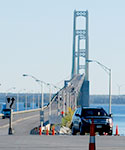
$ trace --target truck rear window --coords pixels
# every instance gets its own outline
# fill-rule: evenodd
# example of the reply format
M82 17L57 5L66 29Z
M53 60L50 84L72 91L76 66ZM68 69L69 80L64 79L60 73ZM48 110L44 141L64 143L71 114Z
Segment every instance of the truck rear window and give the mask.
M102 109L84 109L82 112L82 116L107 116L107 113Z
M4 112L10 111L10 109L3 109Z

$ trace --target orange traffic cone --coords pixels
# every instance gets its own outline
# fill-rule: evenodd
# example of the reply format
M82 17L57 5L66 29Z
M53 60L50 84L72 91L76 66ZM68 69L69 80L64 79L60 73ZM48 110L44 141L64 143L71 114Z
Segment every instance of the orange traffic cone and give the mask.
M47 127L46 134L47 135L49 135L49 132Z
M96 150L95 141L95 130L94 119L92 119L92 124L90 126L90 137L89 146L89 150Z
M116 134L114 135L119 136L118 131L118 125L116 125Z
M42 135L41 128L40 126L39 131L39 135Z
M52 135L55 135L55 127L53 125L52 130Z

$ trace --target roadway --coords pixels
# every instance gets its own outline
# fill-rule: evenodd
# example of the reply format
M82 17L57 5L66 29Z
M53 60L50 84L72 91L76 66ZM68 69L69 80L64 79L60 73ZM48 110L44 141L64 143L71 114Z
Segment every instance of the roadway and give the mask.
M14 131L14 135L29 135L31 130L35 127L38 127L40 124L40 111L36 109L32 112L28 112L16 114L13 115L13 123L12 123ZM0 119L0 135L6 135L8 134L9 120L8 118L4 119L3 120L1 116ZM51 107L52 111L52 115L57 115L58 111L57 113L57 103L55 100L54 104L53 102ZM44 118L45 122L48 121L49 117L49 108L45 108L47 109L44 109Z
M89 148L89 136L48 136L44 135L40 136L17 136L13 135L15 136L0 136L0 150L39 150L88 150ZM120 137L112 136L96 136L96 149L99 150L124 150L125 148L125 137L119 136Z
M13 123L14 135L29 135L32 128L33 129L34 127L38 127L40 123L40 118L39 111L37 111L35 112L26 113L22 114L14 115L13 119ZM0 135L7 135L8 133L8 125L9 119L4 119L0 118Z

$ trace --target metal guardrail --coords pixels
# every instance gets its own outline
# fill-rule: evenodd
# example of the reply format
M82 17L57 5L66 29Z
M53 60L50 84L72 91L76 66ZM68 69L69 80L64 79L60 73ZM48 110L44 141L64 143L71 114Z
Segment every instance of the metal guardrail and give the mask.
M13 113L14 115L19 114L27 113L39 111L42 109L40 108L36 109L33 109L20 111L14 112ZM52 99L50 103L46 106L43 107L43 109L47 109L52 102L54 101L58 93L52 98ZM0 114L0 117L4 116L4 114Z
M42 109L40 108L36 109L33 109L20 111L14 112L13 113L14 115L19 114L27 113L39 111ZM50 103L46 106L43 107L43 109L47 109L49 106L55 99L57 95L57 93L52 99ZM0 117L4 116L4 114L0 114Z
M36 109L33 109L21 111L13 112L14 115L19 114L27 113L39 111L42 109L40 108ZM47 107L48 106L44 106L43 109L46 109ZM0 117L4 116L4 114L0 114Z

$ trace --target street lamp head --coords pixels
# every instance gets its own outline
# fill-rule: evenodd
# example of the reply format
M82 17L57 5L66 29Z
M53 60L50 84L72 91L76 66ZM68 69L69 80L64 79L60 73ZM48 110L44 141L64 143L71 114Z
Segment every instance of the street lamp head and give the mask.
M86 60L86 62L89 62L87 63L92 62L93 62L93 60Z
M48 86L50 86L50 83L45 84Z
M40 82L40 80L36 79L36 82Z
M29 76L27 74L23 74L24 77Z

